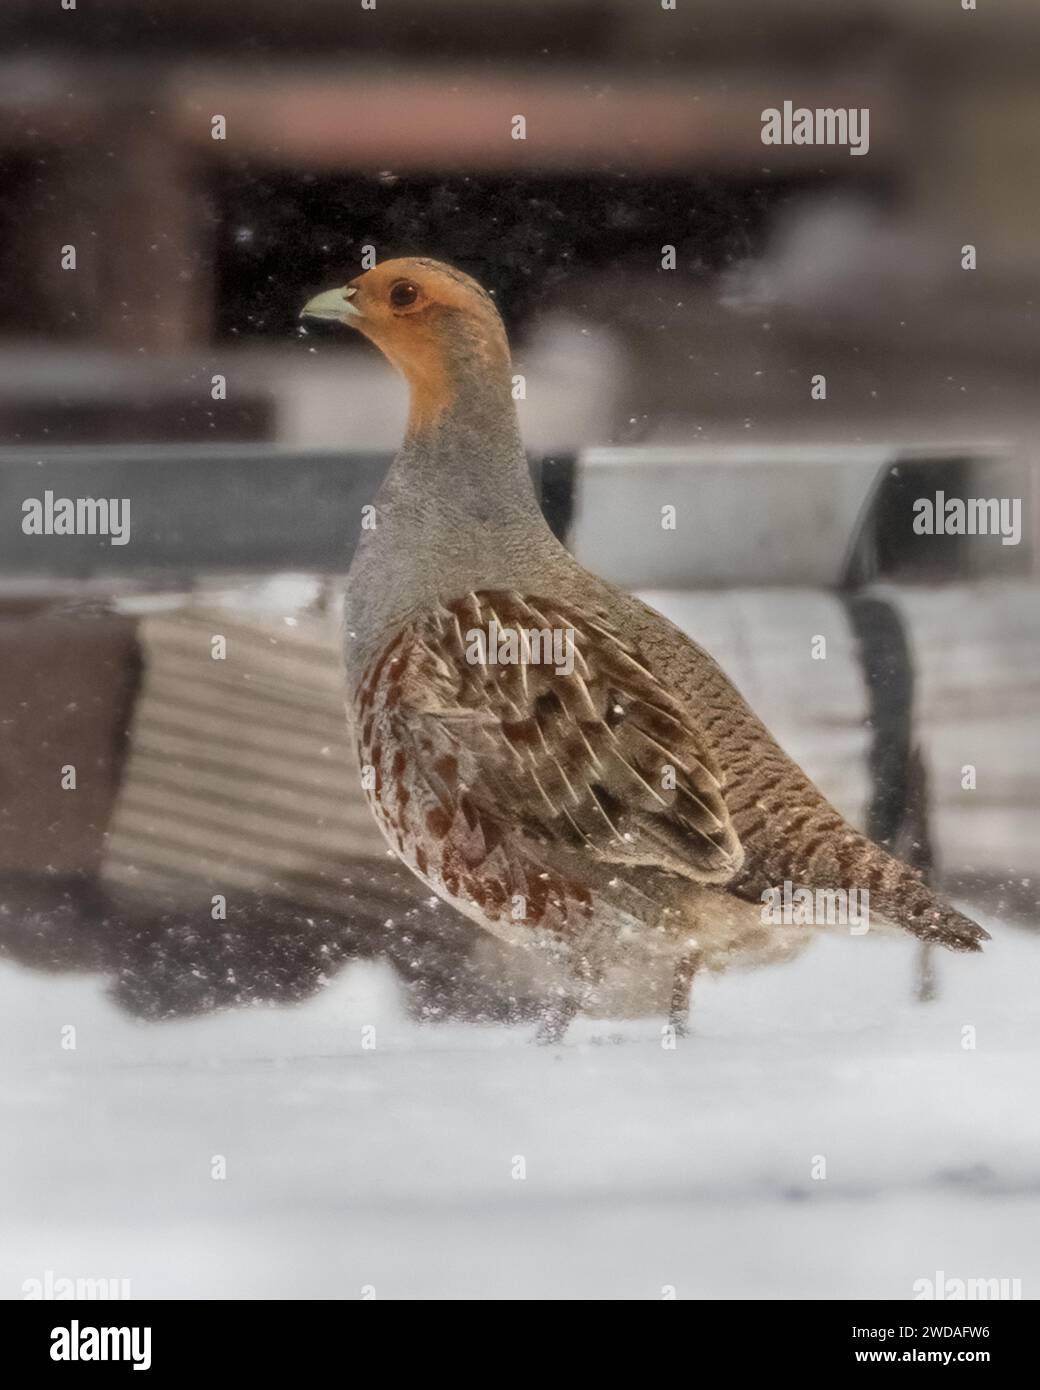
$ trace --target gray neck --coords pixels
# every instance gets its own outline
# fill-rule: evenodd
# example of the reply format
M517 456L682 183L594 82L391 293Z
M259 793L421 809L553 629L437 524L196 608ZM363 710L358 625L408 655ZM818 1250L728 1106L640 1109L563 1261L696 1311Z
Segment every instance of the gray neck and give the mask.
M546 524L537 501L519 431L507 370L490 376L485 365L482 371L460 372L453 401L430 427L412 427L375 500L376 530L363 530L348 577L346 603L348 674L357 674L396 626L441 601L449 601L475 589L528 585L566 554Z

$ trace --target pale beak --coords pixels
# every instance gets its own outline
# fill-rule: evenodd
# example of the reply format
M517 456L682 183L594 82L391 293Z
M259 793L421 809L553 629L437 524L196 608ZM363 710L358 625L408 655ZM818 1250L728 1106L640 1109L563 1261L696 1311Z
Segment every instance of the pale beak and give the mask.
M360 310L351 302L357 288L348 286L327 291L316 296L307 303L300 313L300 319L318 319L350 323L363 317Z

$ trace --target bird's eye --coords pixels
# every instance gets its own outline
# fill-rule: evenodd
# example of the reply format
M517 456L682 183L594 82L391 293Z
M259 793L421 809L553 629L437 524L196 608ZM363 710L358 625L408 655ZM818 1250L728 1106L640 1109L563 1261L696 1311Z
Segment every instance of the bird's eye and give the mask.
M418 287L414 283L407 281L401 281L394 284L391 289L389 295L391 305L396 308L407 308L415 303L419 295Z

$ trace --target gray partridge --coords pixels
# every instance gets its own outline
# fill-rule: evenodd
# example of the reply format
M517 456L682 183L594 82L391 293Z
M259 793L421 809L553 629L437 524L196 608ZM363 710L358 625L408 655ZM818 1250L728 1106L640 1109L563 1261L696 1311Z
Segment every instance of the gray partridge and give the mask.
M710 656L658 612L582 568L552 534L536 502L515 413L508 339L492 299L472 278L440 262L408 258L388 261L309 302L300 317L348 323L374 342L410 382L410 410L404 442L375 500L375 527L363 529L347 581L345 643L348 702L371 807L391 847L433 891L482 927L509 941L543 945L565 964L566 990L548 1013L541 1036L556 1039L607 969L662 957L674 966L672 1021L682 1027L694 970L788 955L819 928L776 924L763 909L764 896L787 882L811 890L867 890L873 917L954 950L977 951L987 932L937 898L916 873L851 827L781 749Z

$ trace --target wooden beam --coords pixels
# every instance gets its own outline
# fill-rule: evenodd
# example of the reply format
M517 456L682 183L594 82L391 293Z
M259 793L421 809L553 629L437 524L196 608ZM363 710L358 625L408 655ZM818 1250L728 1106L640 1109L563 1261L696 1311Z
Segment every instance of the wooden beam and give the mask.
M760 81L734 83L599 77L591 82L584 71L543 76L524 69L485 78L467 69L395 71L393 78L355 72L331 73L323 67L304 77L297 71L243 78L238 71L183 72L172 80L173 119L180 136L217 158L262 160L270 166L324 170L542 173L559 171L663 173L715 168L742 174L770 169L855 167L845 147L765 147L761 141L761 112L779 99L773 84ZM869 85L806 83L793 95L788 81L783 93L808 106L870 106L872 149L882 162L896 116L891 98ZM226 117L227 139L211 139L211 117ZM526 140L512 137L512 121L519 114L526 121Z

